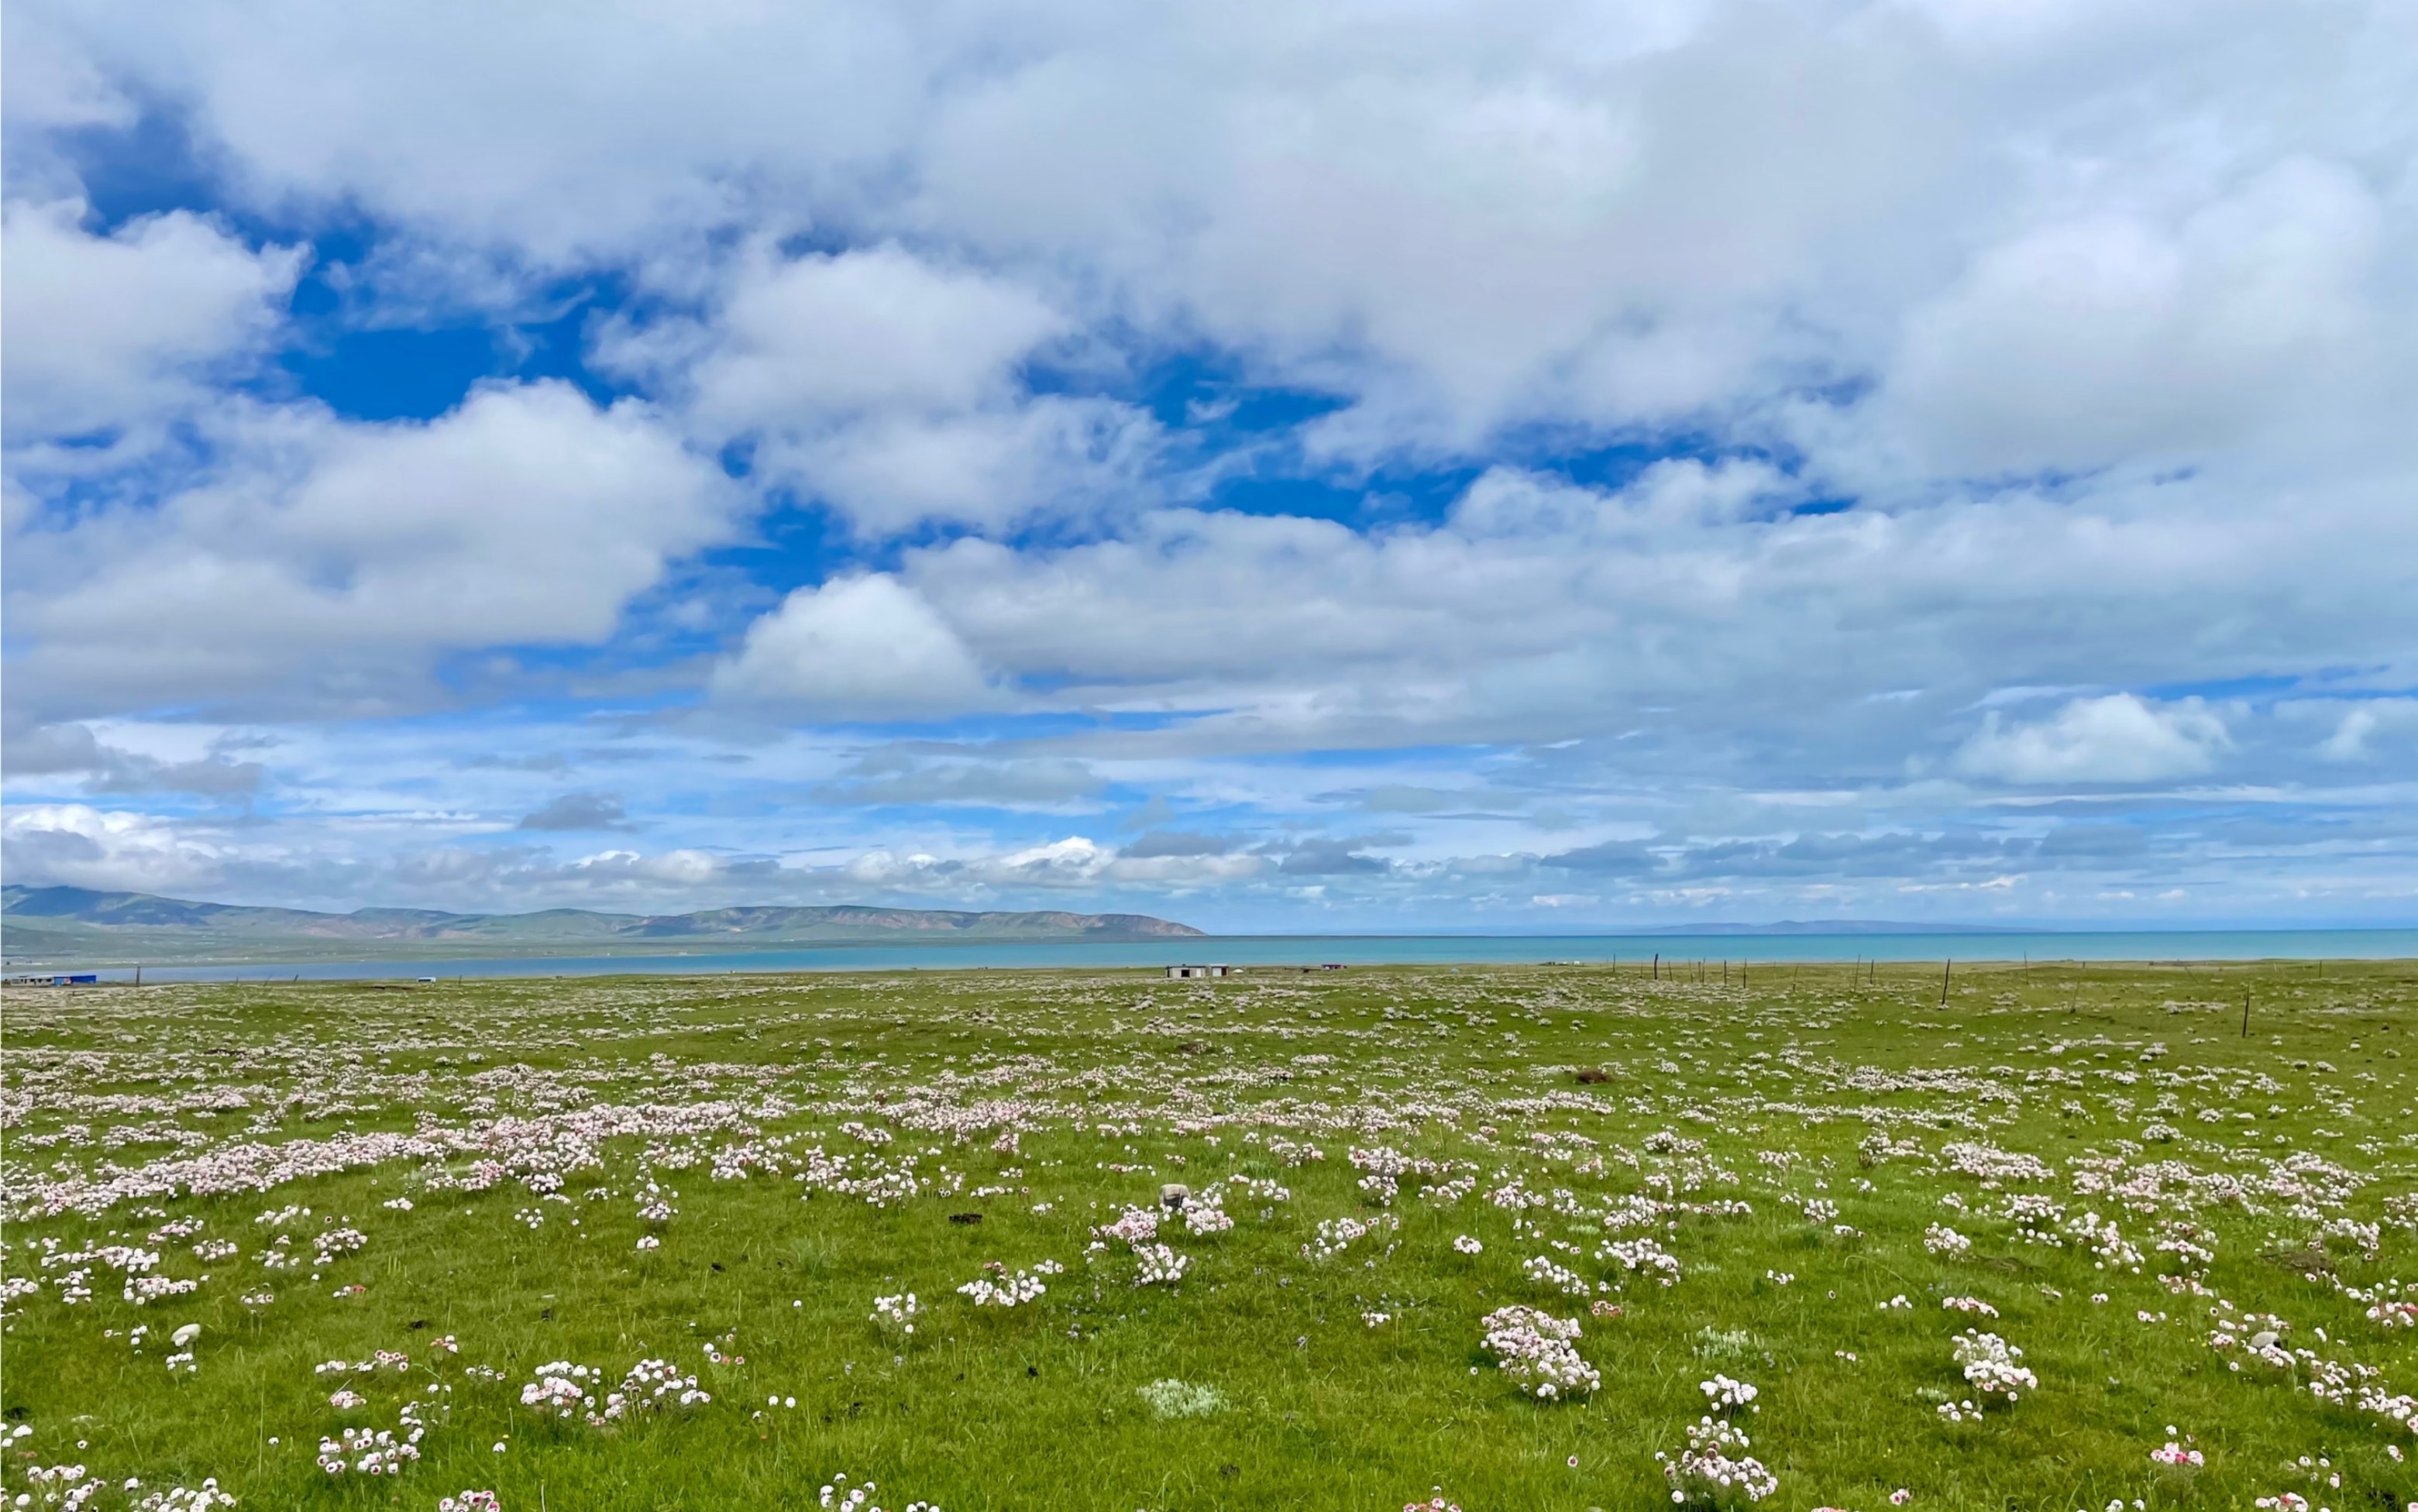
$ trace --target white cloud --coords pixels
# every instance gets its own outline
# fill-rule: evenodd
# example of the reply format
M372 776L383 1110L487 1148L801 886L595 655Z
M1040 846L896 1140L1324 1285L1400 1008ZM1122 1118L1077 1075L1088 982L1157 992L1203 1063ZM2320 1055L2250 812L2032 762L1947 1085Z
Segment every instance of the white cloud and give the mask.
M747 259L718 313L712 346L688 374L699 420L734 431L793 426L803 418L875 410L942 415L980 407L1012 392L1014 368L1040 344L1067 331L1067 319L1032 292L995 276L938 267L892 243L851 252L780 262L760 252Z
M373 703L405 693L437 651L516 643L594 644L611 635L630 598L658 582L669 562L727 534L739 501L725 479L634 401L600 410L566 384L484 388L453 412L428 423L347 424L314 409L231 409L217 417L222 460L202 478L153 506L127 504L23 528L11 543L12 629L31 642L15 675L53 703L121 707L272 695L293 702Z
M1982 254L1962 283L1909 316L1906 343L1891 375L1891 399L1921 448L1951 466L1997 469L2140 464L2228 451L2310 407L2354 400L2373 378L2365 285L2379 247L2380 209L2357 176L2338 165L2303 160L2273 167L2237 192L2194 207L2171 228L2138 214L2105 212L2035 228Z
M1956 765L1967 773L2019 784L2148 783L2207 772L2231 743L2225 722L2196 698L2162 706L2129 693L2072 700L2046 720L2026 725L2008 725L1996 710L1986 715L1983 725L1958 752Z
M99 810L84 804L38 804L11 809L0 822L0 840L4 840L9 881L29 886L57 885L156 893L209 884L219 878L223 848L147 813Z
M150 423L206 396L207 382L253 359L275 329L303 258L298 251L272 249L255 253L211 221L183 210L145 218L99 237L83 229L88 209L78 200L34 204L11 200L5 210L5 314L8 335L4 363L7 435L11 445Z
M926 521L944 520L1002 530L1038 514L1058 523L1125 514L1157 491L1147 476L1160 440L1159 428L1146 414L1120 402L1051 396L1006 407L949 416L888 416L774 447L764 459L776 475L788 471L815 495L838 507L870 537L904 536Z
M1620 491L1579 488L1502 467L1480 477L1442 525L1362 532L1336 521L1186 511L1157 511L1106 540L1047 550L968 540L909 554L901 570L983 664L1065 706L1189 710L1204 716L1156 732L1093 736L1094 748L1288 751L1427 741L1548 741L1662 725L1693 732L1700 760L1739 729L1787 730L1801 760L1824 750L1876 776L1927 740L1932 714L1920 700L1870 701L1872 692L1915 688L1965 704L2003 684L2070 686L2322 671L2418 634L2418 615L2398 563L2418 551L2418 518L2360 495L2317 500L2293 517L2199 481L2113 484L2058 499L2019 491L1920 509L1790 516L1800 485L1758 464L1663 462ZM2210 604L2263 603L2257 633Z
M113 84L189 102L192 129L225 158L233 185L261 205L356 205L434 240L509 248L543 266L635 265L675 285L738 236L948 249L952 266L1047 271L1064 314L1246 353L1264 375L1332 389L1362 403L1323 434L1356 451L1475 445L1496 425L1543 418L1608 425L1732 414L1793 388L1884 368L1908 312L1935 309L1932 358L1955 371L2007 347L2106 389L2187 355L2201 327L2221 367L2192 403L2220 408L2261 358L2292 351L2396 292L2354 290L2362 238L2406 248L2407 210L2353 181L2404 145L2409 22L2396 7L2346 0L2289 12L2232 6L1918 3L1775 8L1715 0L1437 6L1407 18L1282 3L1153 8L1105 24L1082 4L975 5L930 17L845 0L788 8L463 16L443 7L221 16L139 0L40 8L81 66ZM2071 345L2038 354L1999 312L2045 269L2064 269ZM2028 375L2012 403L2098 440L2107 421ZM2095 292L2143 292L2172 313L2091 330ZM2005 447L2013 417L1970 416L1966 445ZM758 290L768 330L794 317L773 280ZM771 350L751 382L788 385L797 374ZM2200 434L2193 405L2143 423ZM2288 330L2257 328L2263 295Z
M78 189L75 175L53 149L52 130L126 127L139 116L135 103L107 77L91 53L40 14L11 8L5 19L5 45L0 47L0 147L5 147L7 177L13 191L31 198L74 198Z
M759 482L793 488L837 508L870 538L904 534L933 519L1000 528L1039 513L1060 520L1125 512L1155 492L1149 474L1161 443L1160 428L1145 411L1111 399L1029 393L1019 370L1073 329L1068 317L1035 292L1006 278L938 265L894 244L786 261L761 246L749 249L727 270L708 318L611 326L600 352L616 370L648 377L677 397L683 422L712 443L746 438Z
M2343 710L2334 731L2318 746L2318 754L2330 762L2367 762L2377 760L2385 753L2379 746L2379 737L2390 738L2418 729L2418 698L2390 697L2362 701Z
M792 592L780 607L752 623L738 652L716 666L712 686L716 695L734 702L785 709L807 719L889 719L946 715L993 704L997 695L957 634L921 594L888 573L845 577Z
M702 850L684 848L651 855L629 850L611 850L582 858L568 864L562 880L583 893L627 892L641 895L664 895L721 879L727 871L724 859Z

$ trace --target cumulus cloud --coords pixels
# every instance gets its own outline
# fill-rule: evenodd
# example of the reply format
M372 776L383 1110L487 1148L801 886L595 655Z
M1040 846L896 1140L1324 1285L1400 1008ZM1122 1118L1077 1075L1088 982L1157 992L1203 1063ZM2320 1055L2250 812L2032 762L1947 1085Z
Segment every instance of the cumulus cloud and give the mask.
M1158 491L1149 469L1161 437L1152 418L1129 405L1106 400L1052 396L975 412L940 415L886 415L768 452L767 465L792 472L803 487L841 510L870 535L903 535L926 521L943 520L1001 529L1039 515L1079 518L1123 513Z
M2196 697L2163 706L2128 693L2070 701L2045 720L2020 724L2005 722L1996 710L1985 715L1983 726L1958 750L1956 766L1966 772L2018 785L2150 783L2208 772L2232 743L2223 719Z
M1006 280L974 271L939 267L893 243L784 262L760 251L746 261L719 310L706 353L688 367L686 378L699 420L733 432L790 427L802 417L886 411L945 414L977 408L1011 395L1015 370L1039 344L1068 330L1068 321L1035 294Z
M760 479L795 487L837 508L869 536L895 535L933 518L1001 527L1037 512L1079 516L1116 508L1148 492L1161 432L1147 412L1106 398L1032 394L1020 378L1022 367L1074 328L1068 316L1029 287L991 273L939 265L893 242L844 252L788 258L758 246L737 260L709 314L700 320L615 325L600 350L607 364L651 378L680 398L686 423L714 440L747 439Z
M893 719L953 714L998 702L996 691L956 633L925 596L892 574L871 573L793 591L777 609L750 624L739 650L715 667L712 688L720 698L826 719Z
M273 333L303 258L296 248L254 252L210 220L182 210L138 219L101 236L84 229L89 207L74 199L38 204L11 200L0 223L0 249L8 271L1 298L9 338L0 366L0 398L9 445L148 426L205 398L211 379L240 375Z
M2371 377L2364 290L2379 246L2380 209L2358 176L2340 165L2303 159L2276 165L2233 193L2192 207L2169 226L2133 214L2106 213L2041 226L1982 253L1962 282L1910 314L1890 395L1925 448L1951 466L1989 470L2136 465L2227 451L2314 405L2339 405Z
M0 822L10 882L27 886L68 885L108 891L162 892L211 886L222 878L223 848L169 822L143 813L98 809L83 804L33 804L11 809Z
M1201 717L1145 733L1094 737L1090 750L1281 751L1456 740L1543 741L1622 735L1660 724L1699 731L1690 761L1740 723L1791 731L1801 751L1835 747L1875 777L1924 739L1921 704L1869 696L1898 688L1967 703L2003 684L2149 683L2175 675L2180 642L2196 679L2265 675L2355 663L2390 625L2418 630L2396 560L2418 550L2418 522L2364 495L2317 502L2296 518L2190 481L2132 483L2065 498L2013 488L1934 508L1797 514L1798 486L1759 463L1660 462L1624 489L1584 488L1505 467L1482 475L1442 524L1364 532L1334 521L1168 509L1094 542L1018 549L971 538L910 554L901 571L985 665L1069 704L1190 709ZM2209 621L2208 604L2247 599L2293 604L2262 619Z
M724 478L633 401L601 408L563 383L483 388L452 412L427 423L348 424L316 410L233 410L219 418L223 460L162 500L35 520L11 542L11 629L26 642L11 694L69 710L259 697L322 706L376 702L408 689L436 652L506 643L592 644L611 636L630 599L658 582L671 561L727 534L737 503Z

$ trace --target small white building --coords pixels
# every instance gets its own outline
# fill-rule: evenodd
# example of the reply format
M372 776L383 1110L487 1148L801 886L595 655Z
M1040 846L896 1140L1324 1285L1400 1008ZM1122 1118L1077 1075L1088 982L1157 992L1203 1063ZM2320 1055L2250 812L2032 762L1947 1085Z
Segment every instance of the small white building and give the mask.
M1194 979L1221 978L1232 974L1233 968L1224 964L1205 965L1182 964L1167 966L1166 974L1169 979Z

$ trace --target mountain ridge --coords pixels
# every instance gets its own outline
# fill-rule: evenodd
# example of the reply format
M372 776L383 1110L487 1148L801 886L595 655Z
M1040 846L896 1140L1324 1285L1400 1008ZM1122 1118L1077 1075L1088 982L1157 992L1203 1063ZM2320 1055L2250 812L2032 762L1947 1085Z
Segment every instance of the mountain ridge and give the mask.
M187 900L146 893L10 884L0 888L0 908L11 957L132 947L189 954L251 945L295 950L373 942L426 947L669 946L685 943L808 944L884 941L1204 939L1204 931L1153 916L1125 913L1087 914L1058 910L935 910L849 905L806 907L741 906L670 915L558 909L513 914L458 913L432 909L369 908L345 913Z

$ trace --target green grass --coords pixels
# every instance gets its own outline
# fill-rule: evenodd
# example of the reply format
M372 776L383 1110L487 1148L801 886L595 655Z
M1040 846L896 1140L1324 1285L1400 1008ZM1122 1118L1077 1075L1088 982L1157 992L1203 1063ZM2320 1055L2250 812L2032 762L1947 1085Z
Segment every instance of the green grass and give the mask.
M5 1001L7 1275L43 1283L8 1302L0 1373L10 1442L0 1493L43 1495L29 1468L79 1463L110 1484L97 1509L211 1476L250 1507L436 1506L439 1495L491 1487L509 1509L807 1506L835 1473L879 1482L878 1504L947 1508L1397 1507L1441 1493L1469 1511L1670 1505L1656 1452L1676 1452L1716 1371L1756 1384L1760 1411L1739 1419L1780 1487L1764 1506L1972 1508L2240 1507L2289 1489L2339 1512L2418 1499L2418 1437L2384 1418L2209 1345L2212 1305L2286 1318L2285 1347L2373 1370L2387 1394L2418 1392L2418 1332L2368 1320L2374 1299L2415 1298L2417 969L2383 964L1959 968L1945 1007L1936 968L1756 968L1747 986L1599 968L1363 970L1176 984L1134 973L1034 972L448 984L400 992L319 985L12 992ZM712 1403L598 1427L544 1419L518 1400L539 1364L570 1359L619 1377L644 1356L695 1374ZM1230 1231L1161 1234L1190 1264L1179 1286L1138 1286L1128 1245L1092 1233L1162 1187L1247 1177L1290 1189L1281 1202L1229 1190ZM1579 1349L1603 1383L1584 1400L1526 1398L1479 1348L1485 1314L1514 1302L1584 1319ZM1943 1422L1937 1404L1970 1397L1949 1340L1972 1324L2018 1345L2040 1386L1975 1423ZM393 1478L322 1473L318 1441L348 1425L392 1430L410 1398L430 1403L421 1459ZM2113 1217L2143 1264L2100 1270L2087 1246L2028 1241L1999 1212L2015 1192ZM88 1261L92 1301L69 1306L42 1255L112 1245L159 1251L158 1275L207 1282L137 1307L106 1260ZM816 1147L865 1176L911 1168L919 1191L881 1205L796 1176ZM1381 1146L1442 1167L1379 1207L1348 1155ZM975 1308L957 1287L1049 1260L1066 1267L1027 1306ZM1986 1185L1943 1158L1960 1141L2038 1157L2049 1177ZM267 1269L263 1250L348 1225L368 1243L314 1268ZM1671 1287L1594 1258L1608 1238L1655 1237L1683 1270ZM2153 1242L2179 1222L2215 1250L2192 1292ZM338 1168L234 1188L274 1146ZM1573 1300L1523 1275L1538 1255L1615 1291ZM2208 1460L2188 1481L2150 1464L2172 1424ZM1323 1219L1379 1225L1331 1260L1304 1256ZM872 1321L874 1297L910 1291L922 1304L911 1338ZM316 1365L406 1352L404 1374L316 1376ZM459 1189L485 1146L513 1170L486 1190ZM168 1369L169 1332L198 1321L192 1371ZM712 1155L744 1146L761 1158L742 1179L713 1179ZM1553 1203L1516 1214L1488 1198L1514 1180ZM1925 1248L1936 1223L1972 1241L1957 1257ZM1988 1301L1996 1321L1942 1310L1949 1294ZM521 1180L558 1167L564 1203ZM650 1179L676 1213L639 1214ZM2340 1220L2379 1226L2372 1252Z

